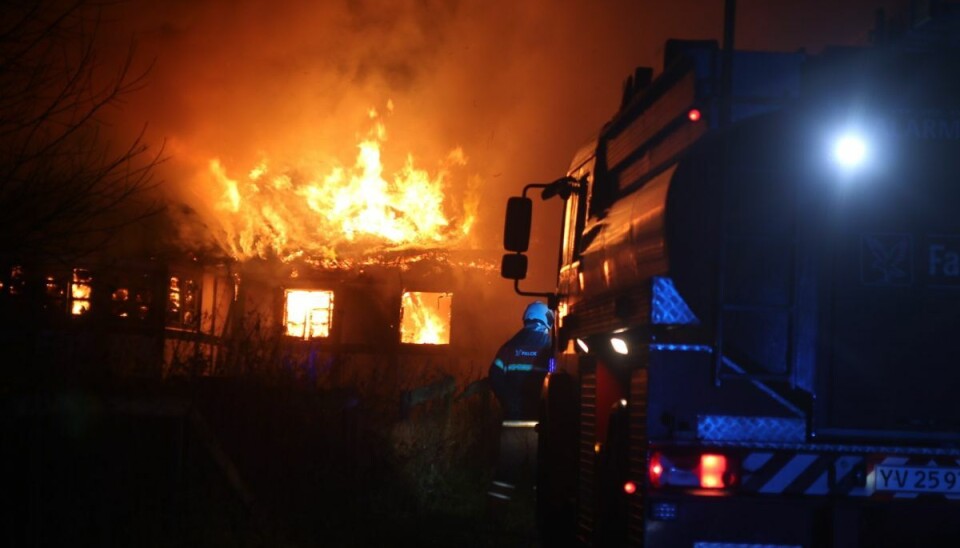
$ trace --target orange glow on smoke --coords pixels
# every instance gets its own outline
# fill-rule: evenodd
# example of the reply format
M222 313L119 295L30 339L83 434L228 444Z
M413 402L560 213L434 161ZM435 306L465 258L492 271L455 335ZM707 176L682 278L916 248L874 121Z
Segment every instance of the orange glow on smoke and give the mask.
M303 339L310 339L328 337L330 333L333 309L333 292L328 290L285 290L284 322L286 335Z
M401 342L411 344L432 344L436 345L449 344L450 340L450 323L452 299L452 293L403 292L402 298Z
M369 251L413 248L443 248L463 240L469 232L475 216L475 199L470 198L459 204L452 204L446 193L452 169L466 165L467 159L461 148L452 149L433 174L417 166L412 155L407 155L404 165L389 175L381 160L381 151L386 140L386 129L378 113L370 111L372 130L358 142L354 165L346 166L336 162L325 168L295 169L273 166L268 158L257 164L243 177L236 177L218 158L209 161L209 174L216 182L221 193L215 212L225 232L223 244L234 257L242 258L277 256L285 260L297 258L336 259L344 249Z

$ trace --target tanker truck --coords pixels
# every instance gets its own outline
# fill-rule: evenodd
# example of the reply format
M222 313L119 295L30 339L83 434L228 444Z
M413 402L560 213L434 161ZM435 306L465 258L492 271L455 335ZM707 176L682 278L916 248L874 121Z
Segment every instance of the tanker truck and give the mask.
M957 56L946 51L907 47L829 48L818 54L728 51L713 42L672 40L666 44L663 72L641 68L626 81L621 108L574 157L567 174L550 183L528 185L507 204L502 273L520 294L546 296L557 313L556 368L544 382L538 431L537 500L540 529L546 545L711 547L806 546L960 546L960 67ZM539 293L524 288L535 196L563 202L557 287Z

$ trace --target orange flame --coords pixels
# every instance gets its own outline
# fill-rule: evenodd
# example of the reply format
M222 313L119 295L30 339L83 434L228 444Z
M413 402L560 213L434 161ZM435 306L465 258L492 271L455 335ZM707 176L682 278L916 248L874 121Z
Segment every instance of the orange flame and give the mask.
M448 293L433 293L411 292L403 292L402 299L401 342L411 344L450 344L450 317L452 294Z
M386 139L386 128L375 111L370 112L374 127L357 145L358 153L353 166L334 165L326 170L273 169L268 160L261 161L243 178L232 177L218 158L209 161L209 174L220 186L222 193L216 209L224 233L221 242L228 252L240 259L277 256L284 260L299 258L334 260L349 252L425 248L445 248L462 241L468 234L475 217L476 199L469 195L461 204L452 204L445 192L452 169L466 165L467 159L462 149L456 148L450 152L434 174L416 166L412 155L407 155L405 164L391 176L387 176L381 160L381 148Z
M285 290L284 322L286 335L304 339L322 338L330 335L333 305L333 292L328 290Z
M77 316L85 314L90 310L90 300L92 293L92 280L88 271L81 269L73 269L71 284L71 314Z

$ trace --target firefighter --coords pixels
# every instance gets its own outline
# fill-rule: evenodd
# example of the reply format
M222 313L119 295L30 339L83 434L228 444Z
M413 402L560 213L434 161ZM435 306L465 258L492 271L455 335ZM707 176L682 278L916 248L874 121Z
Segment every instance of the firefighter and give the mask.
M523 328L501 346L489 370L490 385L501 406L503 420L500 435L500 445L495 478L488 494L494 499L508 501L514 499L520 489L532 488L535 475L537 436L535 428L538 416L541 385L552 364L552 334L554 315L547 305L538 300L526 306L523 316Z

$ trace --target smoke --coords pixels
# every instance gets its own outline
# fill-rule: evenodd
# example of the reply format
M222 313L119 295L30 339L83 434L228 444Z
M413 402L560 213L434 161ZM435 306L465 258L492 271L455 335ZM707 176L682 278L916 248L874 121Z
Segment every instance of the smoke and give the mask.
M148 123L148 138L166 141L169 158L162 175L169 198L204 216L213 190L204 174L211 159L218 159L228 172L241 176L263 158L294 167L352 162L358 137L369 130L368 110L396 106L386 121L390 135L383 152L386 170L398 167L409 153L428 170L459 145L469 160L463 181L450 181L454 194L472 179L480 196L479 216L470 245L475 249L498 250L504 200L530 182L551 180L562 174L576 148L594 136L618 106L622 81L638 64L658 68L665 38L719 38L722 32L723 1L553 0L343 0L319 2L271 2L264 0L179 0L164 2L132 0L107 8L105 19L114 48L134 38L143 63L153 63L147 86L125 105L120 126ZM738 46L757 49L790 49L864 41L876 2L834 3L822 0L787 5L752 0L739 2ZM534 235L534 246L554 249L556 235L549 229ZM553 227L558 213L548 207L537 221ZM549 253L548 258L531 263L556 264Z

